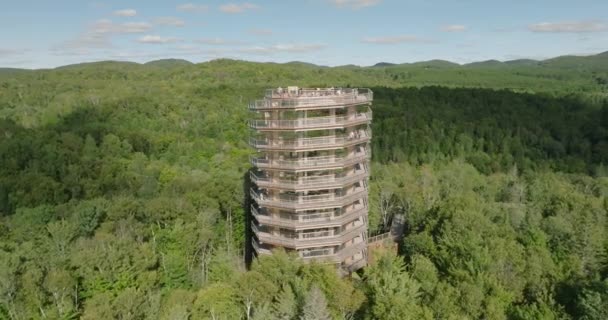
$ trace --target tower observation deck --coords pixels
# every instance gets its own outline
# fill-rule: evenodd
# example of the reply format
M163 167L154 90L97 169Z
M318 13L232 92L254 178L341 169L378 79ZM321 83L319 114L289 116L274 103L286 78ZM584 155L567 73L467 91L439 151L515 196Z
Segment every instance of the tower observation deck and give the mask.
M249 124L254 132L249 143L258 152L250 159L254 168L251 173L252 221L251 227L253 232L252 245L257 255L270 254L273 248L282 247L289 251L295 251L301 259L335 264L344 271L351 272L367 265L368 187L371 131L369 126L372 120L371 105L374 93L368 89L341 88L307 89L294 87L267 90L264 99L252 102L249 106L253 116Z

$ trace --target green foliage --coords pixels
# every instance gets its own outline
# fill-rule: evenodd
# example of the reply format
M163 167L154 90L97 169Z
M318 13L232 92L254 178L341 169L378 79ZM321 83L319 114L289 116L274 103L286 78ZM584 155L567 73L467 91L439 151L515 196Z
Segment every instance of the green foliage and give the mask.
M521 94L505 90L497 91L477 89L461 89L447 90L437 87L394 89L378 88L373 91L377 98L374 102L373 141L374 159L384 163L405 161L418 164L427 163L446 158L464 158L484 174L509 170L515 163L520 171L543 169L547 167L560 171L592 173L601 163L608 163L606 115L608 108L602 108L582 102L572 97L551 97L544 95Z
M272 314L276 319L283 320L294 319L298 311L296 298L293 291L289 285L283 285L283 286L274 299Z
M583 289L580 295L579 293L577 306L578 312L582 319L606 319L608 316L608 280L604 280L604 282L596 284L594 287Z
M223 284L214 284L200 291L194 303L194 307L193 316L197 319L238 319L241 313L240 306L238 302L236 289L229 285Z
M288 319L311 318L354 319L473 319L602 319L607 317L608 211L608 105L605 94L607 74L604 55L587 59L567 57L539 64L528 61L461 66L434 61L410 65L387 65L370 68L348 67L325 68L298 63L280 65L221 60L195 65L177 61L159 61L144 66L131 63L107 62L28 72L0 72L0 319L208 319ZM283 251L255 260L248 272L242 262L246 223L243 179L249 168L247 101L258 98L264 88L288 85L372 87L375 92L373 158L369 219L372 231L386 228L397 213L406 216L406 236L400 247L401 257L386 256L363 272L363 278L339 278L332 266L306 265Z
M458 314L470 318L513 318L517 319L581 317L602 312L597 303L603 302L597 279L605 279L606 245L608 215L603 205L606 194L606 181L578 175L547 172L531 172L519 176L514 171L481 176L471 165L457 161L437 164L425 170L427 174L409 177L414 180L393 191L397 202L411 204L408 208L408 229L402 248L410 266L412 278L418 281L421 305L430 307L434 315L444 319ZM430 207L417 197L424 194L423 185L436 180L439 188ZM391 164L394 172L411 172L411 164Z
M330 320L331 318L327 308L327 303L324 296L323 292L314 284L309 291L305 298L304 305L302 309L302 316L299 318L302 320Z
M401 258L389 254L379 257L377 264L365 270L365 282L370 299L366 319L432 319L431 312L420 307L418 302L419 296L420 284L411 277L405 269L405 264Z

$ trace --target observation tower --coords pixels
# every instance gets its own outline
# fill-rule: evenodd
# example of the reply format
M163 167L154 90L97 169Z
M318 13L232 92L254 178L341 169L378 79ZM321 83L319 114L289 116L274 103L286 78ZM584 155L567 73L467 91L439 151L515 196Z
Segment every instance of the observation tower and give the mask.
M370 89L340 88L309 89L294 87L267 89L264 99L255 101L248 105L253 114L249 124L254 132L249 143L258 153L250 159L254 168L251 173L252 220L251 227L253 232L252 245L257 255L270 254L273 248L282 247L289 251L295 251L301 259L307 261L314 260L334 264L345 272L352 272L366 265L367 259L368 189L371 132L370 125L372 119L371 104L374 96Z

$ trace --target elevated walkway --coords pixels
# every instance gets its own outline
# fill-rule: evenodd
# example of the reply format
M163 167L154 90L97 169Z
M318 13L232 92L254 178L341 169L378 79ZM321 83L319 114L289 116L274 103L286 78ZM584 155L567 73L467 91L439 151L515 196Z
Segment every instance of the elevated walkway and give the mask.
M398 252L398 245L401 241L403 239L405 223L405 218L404 214L394 215L390 230L389 232L384 233L368 238L368 263L373 264L375 256L381 252L388 251L386 250L393 251L396 255Z

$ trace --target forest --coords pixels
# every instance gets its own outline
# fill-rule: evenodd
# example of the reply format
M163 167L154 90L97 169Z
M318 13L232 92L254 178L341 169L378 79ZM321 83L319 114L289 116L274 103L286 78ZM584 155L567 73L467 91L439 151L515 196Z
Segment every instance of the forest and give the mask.
M608 96L608 55L604 54L584 60L556 59L537 66L484 64L458 67L431 62L414 65L392 65L363 68L349 66L329 68L302 64L266 64L226 60L197 64L166 62L141 65L121 62L104 62L33 71L0 71L0 319L523 319L608 319ZM381 229L380 208L406 216L406 232L397 255L386 253L352 277L340 278L331 266L302 263L283 251L255 260L248 269L244 262L245 235L244 180L250 167L246 102L261 97L265 88L293 84L312 87L323 86L369 87L374 91L370 231Z

